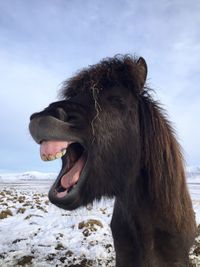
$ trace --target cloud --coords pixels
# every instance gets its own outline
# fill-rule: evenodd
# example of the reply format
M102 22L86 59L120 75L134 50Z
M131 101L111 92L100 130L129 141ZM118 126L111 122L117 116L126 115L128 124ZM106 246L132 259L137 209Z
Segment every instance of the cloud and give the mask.
M20 159L21 164L20 165L23 170L23 158L26 163L27 152L30 148L32 141L29 134L28 129L29 118L32 113L38 110L40 110L56 99L56 88L60 80L56 78L54 74L47 71L38 65L36 66L12 60L9 56L5 57L1 53L0 60L0 66L1 82L0 97L1 101L0 110L1 131L0 135L1 157L1 168L8 168L8 162L10 162L10 168L16 168ZM3 166L5 162L7 167ZM29 165L31 169L31 162Z

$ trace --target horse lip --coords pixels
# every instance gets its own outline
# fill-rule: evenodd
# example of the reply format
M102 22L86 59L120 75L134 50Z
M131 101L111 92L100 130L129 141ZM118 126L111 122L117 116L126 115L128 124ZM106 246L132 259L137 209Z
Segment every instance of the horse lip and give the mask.
M81 143L81 138L82 137L78 136L77 130L76 133L73 129L73 125L70 123L62 121L52 116L40 116L42 117L37 117L31 120L29 124L29 130L32 136L36 143L40 144L42 141L47 140L60 140L73 141Z

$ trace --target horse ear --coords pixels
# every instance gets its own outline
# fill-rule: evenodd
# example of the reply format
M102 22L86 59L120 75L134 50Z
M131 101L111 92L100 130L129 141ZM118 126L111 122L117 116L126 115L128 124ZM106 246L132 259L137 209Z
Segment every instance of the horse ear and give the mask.
M142 57L140 57L137 62L138 70L139 68L140 78L140 87L141 85L140 89L142 89L143 88L146 81L147 75L147 65L145 59Z

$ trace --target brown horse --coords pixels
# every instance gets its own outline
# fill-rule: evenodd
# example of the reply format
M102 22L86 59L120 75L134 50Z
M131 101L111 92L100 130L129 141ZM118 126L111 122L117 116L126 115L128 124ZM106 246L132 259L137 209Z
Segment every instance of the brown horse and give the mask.
M51 160L61 157L62 161L62 169L49 193L50 201L59 207L69 210L85 205L104 196L116 198L111 225L116 253L116 267L186 267L189 263L188 255L196 233L196 227L194 214L186 183L181 151L173 130L164 111L157 102L153 100L149 90L145 85L147 73L147 65L143 58L137 59L127 55L106 59L77 73L74 77L64 82L61 94L63 100L51 104L41 112L31 115L30 130L31 134L37 143L41 145L41 156L43 160Z

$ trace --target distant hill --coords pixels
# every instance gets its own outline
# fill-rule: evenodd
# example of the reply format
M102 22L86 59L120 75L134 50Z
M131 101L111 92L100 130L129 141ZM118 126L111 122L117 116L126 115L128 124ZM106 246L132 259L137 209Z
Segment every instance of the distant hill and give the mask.
M47 173L35 171L27 171L29 172L15 173L1 173L0 171L0 183L13 183L32 181L41 181L41 182L54 180L57 176L59 174L55 173ZM189 183L192 182L197 182L198 179L200 183L200 167L190 167L190 166L186 168L186 175Z
M18 183L19 182L32 181L36 180L41 181L48 181L53 180L56 178L57 174L55 173L45 173L34 171L29 171L31 172L17 173L0 173L0 182L6 183L10 183L14 182Z
M186 168L186 175L188 179L188 183L189 182L193 180L195 181L198 180L200 181L200 168L199 166L195 167L192 167L190 166Z

